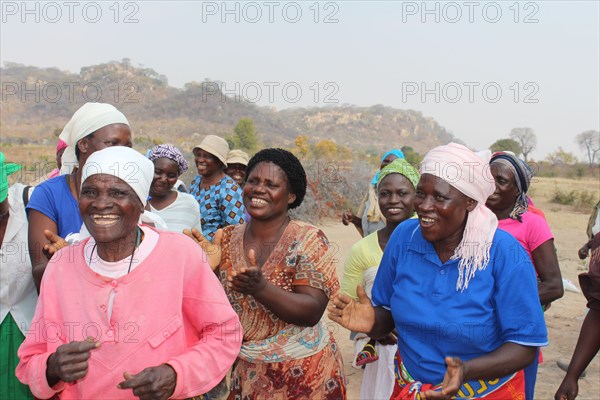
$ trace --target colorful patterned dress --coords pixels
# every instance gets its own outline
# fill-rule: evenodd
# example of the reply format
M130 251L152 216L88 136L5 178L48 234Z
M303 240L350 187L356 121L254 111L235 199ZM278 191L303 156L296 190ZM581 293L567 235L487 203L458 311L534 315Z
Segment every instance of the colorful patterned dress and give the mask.
M192 180L189 193L199 202L202 230L203 236L212 241L217 230L226 226L244 223L245 209L242 198L242 190L232 178L226 175L216 184L206 188L201 188L201 176L199 175Z
M302 358L297 358L290 352L286 354L285 342L289 339L288 332L308 331L283 321L252 297L232 290L227 281L227 275L245 265L243 238L246 225L229 226L224 229L222 261L220 268L220 278L232 306L238 314L244 333L244 346L254 343L269 342L285 343L271 357L265 356L269 361L262 360L251 362L241 353L232 369L231 390L228 400L284 399L346 399L345 379L341 354L331 332L325 328L322 320L313 333L320 331L326 345L315 354ZM334 252L323 232L313 226L297 221L291 221L262 268L266 280L292 293L294 286L310 286L324 291L329 298L339 290L339 283L335 271ZM295 348L316 344L314 335L301 335L294 338Z

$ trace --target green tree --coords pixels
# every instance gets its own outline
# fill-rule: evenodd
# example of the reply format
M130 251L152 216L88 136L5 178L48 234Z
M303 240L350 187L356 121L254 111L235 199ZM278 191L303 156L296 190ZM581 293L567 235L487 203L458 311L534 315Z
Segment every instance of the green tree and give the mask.
M495 142L489 147L492 152L505 151L510 151L517 155L522 154L521 146L518 141L508 138L503 138L505 139L500 139Z
M406 161L407 161L412 165L418 168L423 158L420 153L416 152L412 147L408 146L403 146L401 149L405 157Z
M255 126L253 120L250 118L241 118L236 125L234 129L234 135L226 138L231 148L240 148L249 152L254 152L259 149L260 145Z

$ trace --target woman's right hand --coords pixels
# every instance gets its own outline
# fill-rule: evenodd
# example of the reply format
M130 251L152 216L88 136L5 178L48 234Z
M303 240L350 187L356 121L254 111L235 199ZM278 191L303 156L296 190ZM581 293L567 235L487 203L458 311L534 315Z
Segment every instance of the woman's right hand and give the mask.
M43 231L45 237L50 243L44 245L42 249L43 254L45 255L48 260L50 260L54 254L64 247L68 246L68 242L64 239L55 233L47 229Z
M573 400L577 397L578 393L578 383L577 379L570 379L567 375L562 382L555 395L555 400Z
M352 331L367 333L371 332L375 324L375 309L372 305L370 300L362 286L357 286L358 302L344 294L340 293L332 299L332 301L328 308L328 317L333 321Z
M84 341L75 341L59 346L56 351L48 358L47 363L46 378L50 387L56 385L59 381L68 382L73 382L86 376L88 368L88 361L91 350L98 348L101 344L90 337Z
M203 250L206 253L208 260L207 260L210 266L213 271L217 269L221 262L222 253L221 248L222 239L223 235L223 231L220 229L216 231L215 236L213 242L211 242L203 236L199 230L194 227L191 231L187 229L183 230L183 234L189 237L197 243Z
M342 223L347 226L350 223L352 223L354 216L354 214L349 210L345 210L342 214Z
M589 243L585 243L578 251L578 255L581 260L583 260L588 257L589 251Z

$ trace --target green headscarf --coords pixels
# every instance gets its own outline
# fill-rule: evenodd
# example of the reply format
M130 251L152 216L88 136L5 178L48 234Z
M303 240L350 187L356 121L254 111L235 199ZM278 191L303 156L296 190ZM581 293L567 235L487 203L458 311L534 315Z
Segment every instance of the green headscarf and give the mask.
M8 180L8 176L12 174L21 169L20 165L12 163L5 163L5 158L4 154L0 151L0 202L2 202L7 198L9 185Z
M389 175L395 173L400 174L406 177L412 184L415 189L418 183L420 176L418 170L409 163L406 159L402 158L398 158L386 166L380 171L377 183L377 188L382 180Z

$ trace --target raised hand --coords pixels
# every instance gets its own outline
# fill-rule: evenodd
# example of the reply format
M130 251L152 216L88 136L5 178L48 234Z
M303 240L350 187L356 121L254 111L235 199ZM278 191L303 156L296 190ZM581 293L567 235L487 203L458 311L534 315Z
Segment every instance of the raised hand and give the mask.
M349 225L353 220L354 216L353 212L349 210L345 210L342 214L342 223L345 225Z
M58 381L69 382L73 382L86 376L88 368L88 360L90 356L90 352L101 346L100 342L96 342L90 337L84 341L75 341L59 346L56 351L48 358L47 365L46 376L49 386L54 386Z
M46 238L50 243L43 246L42 251L48 260L50 260L54 254L64 247L68 246L68 242L64 239L53 232L49 230L45 229L43 233Z
M118 389L133 389L133 394L143 400L161 400L170 398L174 391L176 386L177 375L174 369L170 366L165 364L158 366L146 368L135 376L125 371L123 375L125 380L118 384Z
M222 248L221 246L223 234L222 230L220 229L216 231L215 236L213 242L211 242L202 235L200 231L195 228L194 227L191 231L187 229L183 230L183 234L189 237L197 243L203 250L206 254L208 258L208 262L212 270L214 270L218 268L220 264L222 255Z
M254 249L250 249L248 253L248 260L251 267L243 267L238 271L233 271L228 278L229 281L233 290L246 294L254 295L264 289L267 283L262 273L261 269L257 266L256 257Z
M448 400L453 398L463 384L464 374L464 365L461 359L456 357L446 357L445 361L447 365L447 369L442 384L442 390L440 391L429 390L421 394L421 399L426 400Z
M328 317L333 321L352 331L358 332L369 333L373 328L375 324L375 310L370 300L362 286L357 286L358 302L344 294L340 293L332 299L331 303L328 307Z

